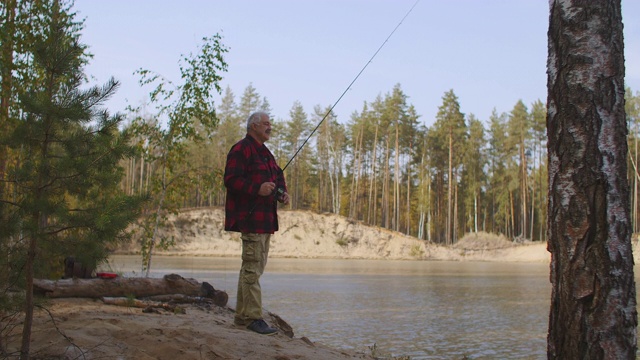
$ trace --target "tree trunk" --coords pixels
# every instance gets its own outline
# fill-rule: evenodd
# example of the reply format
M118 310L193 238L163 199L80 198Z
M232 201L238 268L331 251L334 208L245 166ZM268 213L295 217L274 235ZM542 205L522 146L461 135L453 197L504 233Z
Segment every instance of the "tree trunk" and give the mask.
M410 161L407 161L406 164L407 179L406 184L406 235L411 235L411 208L411 165Z
M390 199L390 144L389 133L386 134L384 161L383 165L384 167L384 171L382 189L382 203L381 207L382 213L382 217L381 226L387 229L391 229Z
M508 229L507 231L508 237L515 237L517 232L515 214L516 216L516 208L514 203L514 199L515 195L512 191L509 191L509 221L507 222L509 231Z
M378 130L378 125L376 125L375 130L372 153L370 180L369 197L368 216L367 223L370 225L376 223L377 209L377 178L376 174L377 168L377 152Z
M453 210L453 214L452 235L451 244L452 244L457 241L458 237L458 192L457 179L454 183L454 191ZM453 175L456 176L457 178L457 175Z
M25 266L25 275L26 279L25 294L25 302L24 307L25 315L24 319L20 354L20 358L28 360L30 356L31 328L32 329L34 310L34 265L37 241L34 235L29 240L29 248L27 254L27 258Z
M449 182L447 197L447 207L446 234L445 245L452 245L452 228L452 188L453 184L452 177L452 170L453 148L453 138L452 129L450 126L449 133L449 146L448 150L449 154L448 169L448 184Z
M427 174L428 179L427 188L428 206L426 212L427 216L426 227L426 238L428 242L432 242L431 232L432 224L431 220L432 218L431 193L432 189L431 184L431 178L430 174Z
M528 188L527 179L528 176L527 171L527 165L525 153L525 142L524 137L521 141L520 149L521 167L521 198L521 212L522 216L520 233L523 238L527 238L527 214L528 210L527 205L527 186Z
M558 0L552 2L549 27L548 92L547 108L549 183L548 246L551 256L551 276L552 290L548 340L548 359L636 359L636 338L637 314L631 243L630 199L627 175L627 128L624 105L624 74L623 37L620 0L600 1Z
M633 171L636 176L633 177L633 207L631 212L633 221L633 233L638 231L637 215L638 207L638 182L637 171ZM636 165L638 161L638 137L639 133L638 128L638 123L636 120L635 125L636 130L634 136L634 156L633 158Z
M399 122L396 118L395 125L395 134L394 175L393 205L392 218L392 228L396 231L400 231L400 199L401 195L400 186L400 165L399 132Z
M537 192L539 193L539 207L540 211L539 230L539 236L540 240L546 240L543 236L543 230L545 223L543 222L544 220L544 205L543 190L542 192L543 186L543 182L542 177L543 175L541 170L539 173L539 187L541 191ZM542 151L540 151L539 156L540 162L539 160L540 166L541 169L542 167L542 159L541 157Z
M0 133L5 134L9 129L9 110L12 96L13 78L12 74L14 58L14 36L15 32L16 0L10 0L4 2L4 14L0 14L5 22L3 26L6 33L1 36L1 53L2 67L0 71L1 84L0 85ZM4 179L5 171L5 167L8 160L6 149L1 149L0 154L0 179ZM0 196L5 192L5 183L0 184Z
M145 269L145 276L149 276L151 268L153 254L155 247L158 234L159 225L160 225L161 214L167 190L164 180L162 190L160 196L159 204L156 209L156 217L152 234L149 240L147 257L144 259Z
M534 240L534 225L535 213L535 209L536 203L535 205L536 187L535 174L532 173L531 189L530 214L530 220L529 225L530 229L528 238L531 240ZM533 159L534 159L537 151L537 144L535 144L533 151ZM535 160L533 161L535 167Z
M354 141L354 166L352 170L351 187L349 206L349 219L359 219L357 208L358 204L358 185L361 173L361 163L360 163L362 148L361 150L363 131L359 130L358 134L356 137L357 141Z

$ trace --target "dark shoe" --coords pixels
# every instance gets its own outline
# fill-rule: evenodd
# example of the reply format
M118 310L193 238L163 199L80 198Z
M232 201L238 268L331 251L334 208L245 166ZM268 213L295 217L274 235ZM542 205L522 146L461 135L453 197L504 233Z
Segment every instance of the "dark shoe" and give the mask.
M270 327L264 320L260 319L258 320L254 320L247 328L252 331L265 335L273 335L277 333L277 329Z

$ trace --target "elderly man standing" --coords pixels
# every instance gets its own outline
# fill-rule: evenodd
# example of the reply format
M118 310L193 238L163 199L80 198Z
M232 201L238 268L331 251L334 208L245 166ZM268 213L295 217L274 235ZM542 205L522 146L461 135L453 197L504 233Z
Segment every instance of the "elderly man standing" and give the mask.
M272 130L269 115L264 112L256 112L247 117L247 135L232 147L227 156L224 178L224 183L227 190L225 209L225 231L241 232L242 246L242 263L238 282L236 311L234 322L260 334L271 335L278 331L271 327L263 320L261 287L259 281L267 262L270 237L278 229L277 202L288 204L289 198L282 169L278 166L273 155L264 144L269 139Z

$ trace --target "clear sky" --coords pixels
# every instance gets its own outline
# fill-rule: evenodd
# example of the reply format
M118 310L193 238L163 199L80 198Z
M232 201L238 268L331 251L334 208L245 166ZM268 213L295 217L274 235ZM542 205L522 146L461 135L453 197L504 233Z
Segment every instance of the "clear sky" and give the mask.
M104 83L112 76L121 82L120 91L106 104L112 112L122 112L127 104L139 105L145 98L150 89L140 88L134 70L142 68L154 71L180 84L178 63L182 56L197 52L203 38L219 33L230 50L225 59L229 66L221 83L223 88L230 87L238 102L246 87L252 84L260 95L268 98L275 119L286 120L295 101L299 101L310 115L315 105L332 106L414 4L415 0L118 0L103 1L76 0L75 9L80 17L86 20L82 40L95 56L85 71L99 83ZM391 92L398 83L427 126L432 124L445 92L454 89L464 114L472 114L486 122L493 111L509 112L519 99L529 108L536 99L546 103L546 69L549 2L541 0L419 0L416 6L334 109L339 121L346 122L354 111L360 112L364 103ZM640 91L640 0L622 0L625 31L626 84L635 93Z

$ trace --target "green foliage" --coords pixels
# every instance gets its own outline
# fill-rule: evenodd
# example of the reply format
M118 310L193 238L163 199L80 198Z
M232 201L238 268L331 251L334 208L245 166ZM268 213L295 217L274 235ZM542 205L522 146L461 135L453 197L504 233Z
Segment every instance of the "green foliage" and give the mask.
M137 72L140 76L140 86L155 85L149 95L151 103L158 112L151 117L142 112L142 108L130 109L136 115L132 122L131 129L138 139L137 145L143 155L146 162L151 164L154 169L151 174L149 191L152 200L139 224L143 259L143 268L148 274L151 264L151 258L155 247L168 248L174 244L173 239L160 238L157 229L165 224L169 214L176 214L182 199L195 183L209 187L219 182L218 170L203 162L197 168L191 161L193 157L189 150L197 150L196 145L209 137L218 123L213 98L214 93L222 93L218 82L222 79L220 73L228 69L223 56L228 50L222 45L220 36L216 34L209 38L203 38L203 44L198 54L185 57L179 62L182 84L175 86L167 80L149 70L141 69Z
M410 251L409 255L415 258L421 258L424 256L424 252L420 246L418 245L413 245L410 250Z
M128 307L133 307L135 306L136 296L132 294L127 294L126 299L126 303Z
M81 69L84 47L66 36L62 30L53 26L45 41L35 48L34 65L47 75L41 87L32 89L31 93L20 98L24 117L6 139L7 145L21 155L19 164L9 170L7 177L15 187L11 205L5 215L13 221L11 227L5 234L12 238L21 233L29 241L36 241L39 249L36 276L54 276L64 256L73 255L84 263L94 265L107 257L108 246L124 239L122 231L135 217L141 199L123 195L119 189L122 171L117 162L134 151L128 144L128 134L119 132L118 126L124 119L119 115L112 116L97 107L116 91L118 84L113 79L100 88L96 86L82 91Z
M345 239L342 235L340 238L336 240L336 244L337 244L342 247L344 247L348 246L349 243L347 239Z

